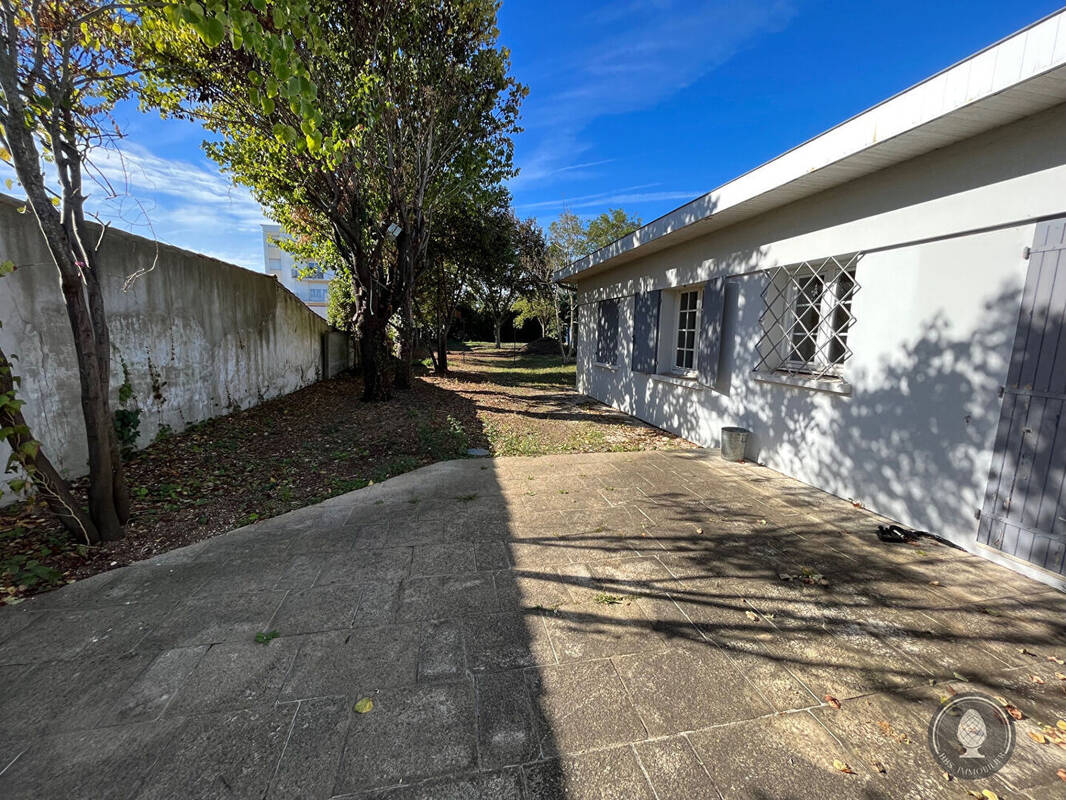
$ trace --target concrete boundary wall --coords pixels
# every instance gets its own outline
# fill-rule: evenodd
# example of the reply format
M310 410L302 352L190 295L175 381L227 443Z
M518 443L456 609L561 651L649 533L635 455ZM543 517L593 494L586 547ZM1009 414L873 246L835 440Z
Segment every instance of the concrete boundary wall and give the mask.
M138 447L148 445L163 429L178 431L193 423L249 407L306 386L322 377L324 352L331 327L270 276L116 230L108 230L102 245L100 263L112 345L112 405L118 409L118 390L127 378L134 394L126 406L141 409ZM22 377L21 395L27 420L50 458L65 475L73 477L87 473L87 455L73 340L61 294L58 274L32 212L18 213L21 202L0 195L0 261L11 259L18 269L0 280L0 344L9 355L18 355L14 372ZM156 266L124 289L128 276L151 266L158 253ZM0 443L0 458L6 463L9 449ZM338 345L330 345L336 365Z

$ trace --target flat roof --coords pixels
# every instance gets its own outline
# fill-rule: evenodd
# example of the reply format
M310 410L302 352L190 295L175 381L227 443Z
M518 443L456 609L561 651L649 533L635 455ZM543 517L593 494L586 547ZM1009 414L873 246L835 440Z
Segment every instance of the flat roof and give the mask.
M1066 102L1066 9L1060 10L845 121L819 135L554 273L556 281L579 280L786 204Z

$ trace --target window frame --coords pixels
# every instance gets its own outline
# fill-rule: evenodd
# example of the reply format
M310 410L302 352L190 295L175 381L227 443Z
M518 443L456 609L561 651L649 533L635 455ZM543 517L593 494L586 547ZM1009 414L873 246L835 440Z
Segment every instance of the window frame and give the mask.
M699 338L703 299L701 288L697 286L677 289L674 293L674 308L670 351L671 355L670 364L667 374L688 378L696 377L698 373ZM691 365L687 367L678 363L680 354L690 351L692 356ZM679 345L679 339L682 333L692 333L692 347ZM690 309L682 309L684 298L695 294L695 307ZM682 328L682 314L691 314L692 326Z
M764 291L763 334L758 347L760 359L755 372L828 381L843 381L852 352L847 345L848 335L855 321L852 309L856 292L860 288L856 277L857 265L861 252L846 256L832 257L803 262L775 269ZM817 288L811 288L814 281L818 281ZM783 287L779 281L788 281ZM809 348L810 356L804 356Z

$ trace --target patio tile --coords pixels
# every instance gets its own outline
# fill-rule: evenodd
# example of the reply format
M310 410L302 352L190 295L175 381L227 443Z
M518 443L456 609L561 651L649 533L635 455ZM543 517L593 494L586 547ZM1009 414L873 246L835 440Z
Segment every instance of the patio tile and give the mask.
M436 619L493 611L498 608L492 573L468 573L462 575L413 578L406 580L402 587L397 617L401 621Z
M252 642L257 633L265 631L267 624L285 596L286 592L255 592L251 593L192 598L179 605L144 637L137 647L160 650L230 641Z
M757 717L772 712L772 708L719 649L709 643L706 647L618 657L613 660L649 736L656 737Z
M615 749L534 763L526 766L525 771L530 800L557 800L562 797L568 800L656 800L656 796L644 775L631 747Z
M15 675L12 684L5 686L0 697L0 717L3 721L4 734L26 737L101 726L129 687L152 660L152 655L138 654L117 658L88 659L71 663L54 661L37 664Z
M0 795L7 800L40 800L44 798L62 798L66 800L125 800L135 794L177 728L175 722L153 722L135 725L112 727L102 730L86 730L26 741L24 751L0 776Z
M416 683L421 638L418 625L388 625L356 628L350 631L336 631L300 637L299 650L280 694L280 700L286 701L324 696L348 696L354 700L385 687L406 686Z
M441 575L472 572L476 569L473 545L467 541L449 544L424 545L415 548L410 573L413 576Z
M365 593L365 587L333 584L312 589L287 593L271 620L264 627L286 636L350 628L354 625L356 610Z
M387 689L373 694L374 708L370 713L354 715L350 723L335 792L341 794L394 785L400 782L411 782L472 769L476 766L475 717L473 690L468 682L400 689Z
M526 671L526 676L538 715L538 736L542 754L546 756L572 753L646 739L646 731L631 703L612 663L608 659Z
M169 650L158 655L125 691L112 708L107 711L104 717L107 721L132 722L155 719L160 716L210 648L206 645Z
M415 786L400 787L356 795L344 796L363 800L524 800L520 774L516 769L497 772L472 774L424 782Z
M713 784L708 773L697 757L688 740L684 735L635 744L634 748L658 798L684 798L688 800L720 800L721 796Z
M490 769L533 761L540 757L539 737L537 731L537 715L528 692L524 671L514 670L505 672L484 673L476 676L475 683L477 696L479 749L482 769Z
M300 702L269 790L266 796L267 800L288 800L295 797L304 800L324 800L332 796L332 790L351 714L349 702L343 698L321 698Z
M751 798L761 800L792 800L799 797L812 797L848 800L859 797L889 798L887 793L877 791L875 779L852 754L806 711L761 719L692 733L688 737L716 787L727 798ZM856 774L843 774L832 765L836 759L852 767Z
M437 682L455 680L463 676L466 670L466 654L464 648L461 622L457 620L442 620L423 623L422 627L417 675L419 682Z
M297 643L292 639L276 639L265 645L252 642L229 642L211 646L182 685L166 712L170 716L230 710L272 703L277 697L296 656Z
M390 547L385 549L353 552L340 557L330 559L316 580L315 586L324 586L334 584L361 585L370 580L383 581L396 581L405 578L409 573L413 549L409 547Z
M181 726L145 781L136 800L168 800L177 797L189 800L226 797L256 800L265 794L283 751L296 709L295 704L206 715L191 718Z
M469 668L474 671L495 671L555 663L556 658L541 616L535 613L518 614L509 612L465 617L462 621L463 635Z

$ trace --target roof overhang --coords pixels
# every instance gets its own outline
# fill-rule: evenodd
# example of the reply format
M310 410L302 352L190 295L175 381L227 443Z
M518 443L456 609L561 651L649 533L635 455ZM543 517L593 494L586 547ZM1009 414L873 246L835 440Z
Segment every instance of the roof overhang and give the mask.
M555 272L555 281L564 282L583 279L874 172L1066 102L1066 11L1060 11L989 47L640 228L633 233Z

